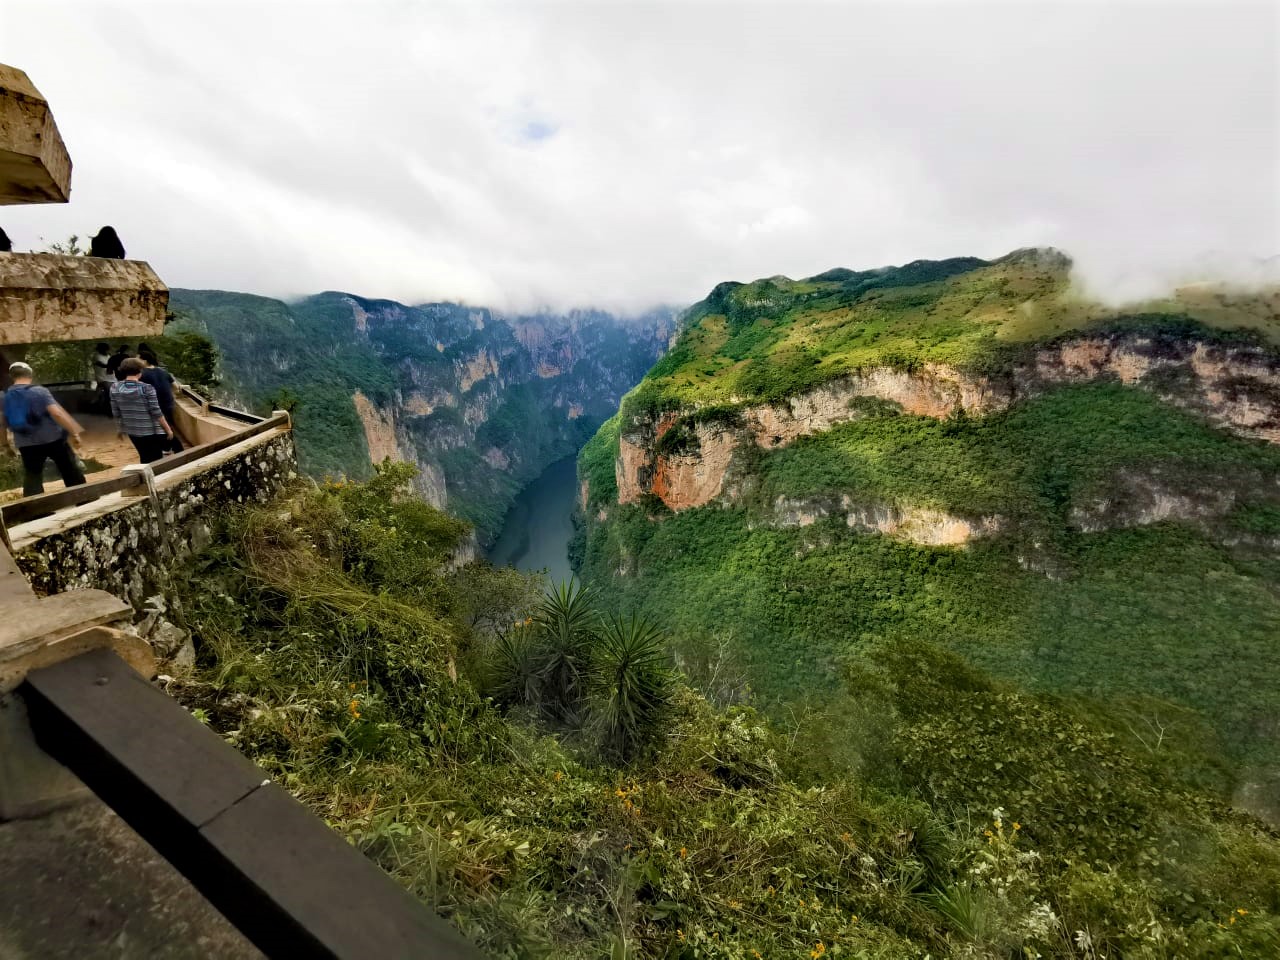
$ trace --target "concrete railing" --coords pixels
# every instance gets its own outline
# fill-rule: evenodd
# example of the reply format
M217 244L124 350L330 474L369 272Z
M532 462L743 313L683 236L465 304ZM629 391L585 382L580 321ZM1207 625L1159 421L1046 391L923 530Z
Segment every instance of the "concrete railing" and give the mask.
M198 444L179 454L167 457L151 465L152 475L160 476L211 456L229 447L270 431L291 429L289 413L278 411L268 418L255 417L238 429L226 428L207 417L179 408L186 414L175 412L181 433ZM127 472L120 476L29 497L0 506L0 517L5 531L17 525L73 507L89 503L109 494L146 487L141 473ZM247 419L252 415L239 414Z

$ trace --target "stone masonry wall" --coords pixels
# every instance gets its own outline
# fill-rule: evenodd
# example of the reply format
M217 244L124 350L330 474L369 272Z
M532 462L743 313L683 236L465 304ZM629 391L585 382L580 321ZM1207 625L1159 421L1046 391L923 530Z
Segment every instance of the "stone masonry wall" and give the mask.
M142 611L146 597L165 592L174 577L181 577L186 561L210 541L212 516L221 505L266 501L298 476L292 433L283 433L159 491L165 523L163 533L150 499L142 496L125 507L24 544L16 544L16 560L38 594L50 594L78 588L99 588L113 593Z

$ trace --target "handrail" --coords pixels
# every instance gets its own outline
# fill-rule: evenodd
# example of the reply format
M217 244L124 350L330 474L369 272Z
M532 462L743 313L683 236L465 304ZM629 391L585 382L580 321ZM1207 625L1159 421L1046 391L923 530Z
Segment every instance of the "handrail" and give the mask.
M211 402L207 404L208 412L241 422L254 423L261 422L264 418L255 415L216 404Z
M171 471L258 435L288 424L288 415L283 413L259 421L245 428L208 443L190 448L178 454L166 457L151 464L153 473L158 476Z
M140 474L128 473L118 477L91 482L44 494L36 495L0 506L0 517L6 527L12 527L66 508L91 502L103 496L143 485L145 481ZM281 412L267 419L255 418L257 422L219 439L189 449L152 464L153 475L162 475L276 428L289 426L289 414Z
M184 395L201 407L206 407L211 402L188 385L179 382L175 384L178 392Z
M66 508L90 502L103 496L144 484L143 477L135 474L125 474L117 477L78 485L58 491L30 496L0 507L0 513L7 528Z

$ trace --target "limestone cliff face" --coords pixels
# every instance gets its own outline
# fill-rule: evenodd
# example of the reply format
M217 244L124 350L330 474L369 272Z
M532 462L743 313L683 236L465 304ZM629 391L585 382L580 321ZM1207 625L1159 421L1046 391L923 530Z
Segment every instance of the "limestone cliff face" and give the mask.
M942 419L958 411L979 416L1004 409L1017 400L1039 394L1057 385L1108 378L1149 388L1167 401L1202 414L1218 425L1242 435L1280 443L1280 361L1255 346L1232 347L1170 338L1123 334L1078 337L1038 349L1032 360L1001 376L972 375L936 363L911 372L882 367L839 378L779 403L743 407L727 422L698 422L696 410L671 412L622 424L616 470L619 503L633 502L654 494L673 510L690 509L732 496L736 454L749 447L773 449L863 416L858 399L869 397L894 404L908 413ZM673 428L686 430L689 439L675 451L663 452L661 441ZM1156 498L1152 516L1175 509L1173 500ZM860 525L901 529L901 524L885 519ZM940 536L969 539L973 531L962 535L954 531Z
M675 309L664 308L627 318L592 309L520 315L453 303L404 304L336 292L322 293L292 303L223 291L178 290L173 304L184 325L212 336L222 353L223 389L254 409L270 409L283 392L293 396L300 465L314 476L361 476L386 457L417 464L417 493L475 523L481 546L495 534L515 493L553 461L573 453L617 408L619 401L665 351L677 328Z
M413 482L414 491L425 501L438 508L444 508L447 503L447 485L443 473L436 464L419 462L406 432L398 425L395 408L380 409L360 392L356 391L353 397L357 413L363 425L370 461L376 464L388 459L394 462L415 462L419 471Z
M967 519L926 507L858 502L846 493L838 499L824 498L807 500L778 497L773 504L773 523L783 527L801 527L810 525L829 516L840 516L851 529L874 532L926 546L959 546L1000 531L1007 524L1003 518L996 516Z
M376 401L357 391L353 395L372 461L388 456L418 464L420 493L433 504L445 506L478 522L482 542L492 535L514 493L552 461L576 451L664 351L675 327L675 311L663 310L628 320L597 311L576 311L561 315L511 316L484 309L439 303L415 308L348 297L355 335L394 367L399 388Z

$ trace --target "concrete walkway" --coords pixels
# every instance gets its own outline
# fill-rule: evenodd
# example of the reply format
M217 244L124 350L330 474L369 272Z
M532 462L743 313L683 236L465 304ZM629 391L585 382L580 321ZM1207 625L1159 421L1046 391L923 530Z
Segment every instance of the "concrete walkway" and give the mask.
M116 960L261 960L262 955L176 871L97 798L35 818L0 824L0 960L82 960L86 958L112 958Z

